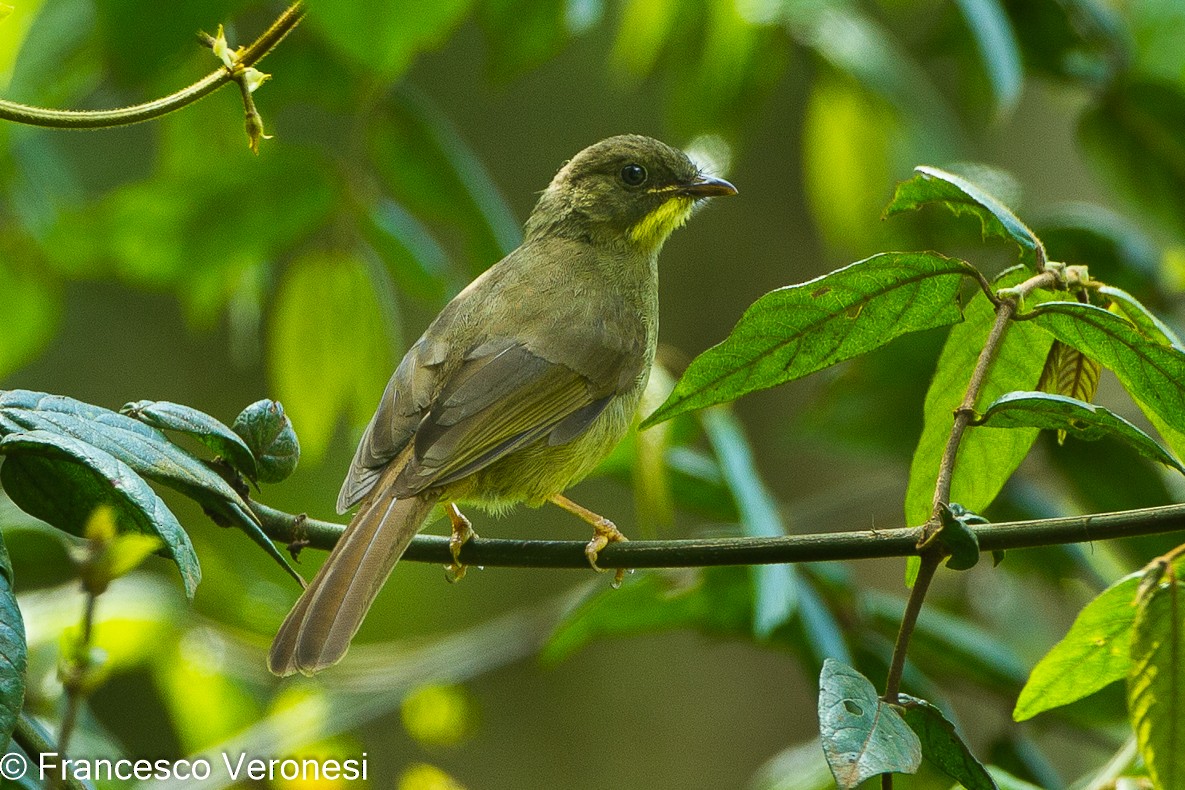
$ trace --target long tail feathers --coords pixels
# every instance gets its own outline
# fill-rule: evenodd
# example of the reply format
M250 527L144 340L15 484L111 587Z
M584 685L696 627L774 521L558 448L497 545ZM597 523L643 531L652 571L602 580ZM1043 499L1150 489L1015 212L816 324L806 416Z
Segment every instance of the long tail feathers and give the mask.
M323 566L286 618L273 642L269 655L269 669L277 675L286 676L297 672L310 675L336 663L343 657L380 588L435 504L436 500L417 497L400 499L382 493L365 503L352 520Z

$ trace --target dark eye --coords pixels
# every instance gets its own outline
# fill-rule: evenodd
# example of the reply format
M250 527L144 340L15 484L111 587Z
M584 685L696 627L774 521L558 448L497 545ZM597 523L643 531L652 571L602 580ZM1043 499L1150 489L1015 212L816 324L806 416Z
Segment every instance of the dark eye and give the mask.
M647 170L642 166L634 163L630 163L623 167L620 174L622 180L626 185L635 187L644 183L647 178Z

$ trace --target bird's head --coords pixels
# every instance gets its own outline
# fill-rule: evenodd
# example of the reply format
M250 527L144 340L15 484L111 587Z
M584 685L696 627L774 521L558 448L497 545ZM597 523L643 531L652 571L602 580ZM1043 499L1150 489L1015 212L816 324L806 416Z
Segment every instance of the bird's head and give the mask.
M636 135L622 135L606 139L581 151L559 171L541 197L526 226L528 238L549 235L581 238L596 244L629 245L647 252L656 252L672 231L682 225L700 202L711 197L736 194L737 190L727 181L703 174L683 152L652 138Z

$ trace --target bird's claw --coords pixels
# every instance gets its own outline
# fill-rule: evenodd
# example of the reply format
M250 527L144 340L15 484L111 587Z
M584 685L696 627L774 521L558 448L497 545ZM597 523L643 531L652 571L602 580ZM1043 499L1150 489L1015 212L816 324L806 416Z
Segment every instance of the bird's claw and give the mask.
M627 541L629 540L610 520L602 518L601 520L593 524L594 534L585 548L585 553L591 567L598 573L602 573L608 571L598 566L597 561L600 551L611 543ZM612 585L614 589L619 588L624 578L625 569L620 567L616 572Z
M449 539L449 548L453 561L450 565L445 566L446 580L454 584L466 576L467 566L460 561L460 554L465 543L472 538L477 536L469 519L462 514L455 504L451 503L446 507L452 526L452 532Z

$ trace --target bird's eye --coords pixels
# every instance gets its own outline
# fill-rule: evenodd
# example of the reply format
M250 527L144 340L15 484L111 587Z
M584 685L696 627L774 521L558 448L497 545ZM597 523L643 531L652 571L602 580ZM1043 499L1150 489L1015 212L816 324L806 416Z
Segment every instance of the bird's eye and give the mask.
M645 182L647 178L647 170L642 166L634 163L630 163L623 167L620 174L622 180L626 185L635 187L639 186Z

